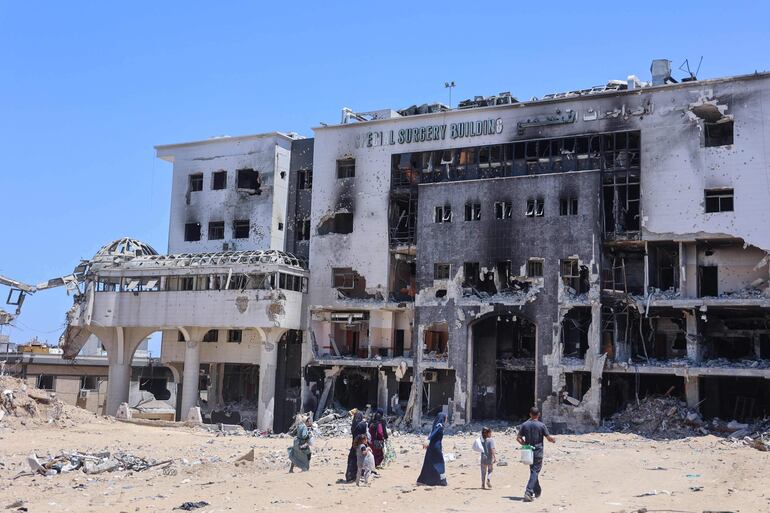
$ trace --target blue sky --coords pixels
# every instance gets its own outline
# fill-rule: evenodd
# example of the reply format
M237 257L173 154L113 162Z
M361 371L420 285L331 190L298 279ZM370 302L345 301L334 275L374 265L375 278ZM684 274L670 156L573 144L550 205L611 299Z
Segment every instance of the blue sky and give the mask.
M766 23L770 9L764 2L529 2L311 2L48 2L0 2L0 205L3 209L0 236L0 274L33 283L70 272L80 259L92 256L103 243L127 235L146 241L162 252L166 250L169 212L170 164L155 159L153 145L200 139L223 134L234 135L274 131L295 131L308 136L319 122L338 122L343 105L361 111L448 100L443 81L456 81L453 100L510 90L519 99L600 84L634 74L647 81L652 58L670 58L677 68L687 57L694 68L702 55L701 79L769 70L770 40ZM29 296L16 326L1 331L20 343L34 336L55 343L63 327L65 313L72 301L61 288ZM1 287L0 298L4 302L7 288Z

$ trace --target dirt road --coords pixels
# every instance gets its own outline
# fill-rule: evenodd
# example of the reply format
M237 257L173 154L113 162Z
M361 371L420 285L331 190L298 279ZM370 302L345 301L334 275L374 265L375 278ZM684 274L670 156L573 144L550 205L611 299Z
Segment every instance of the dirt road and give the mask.
M422 463L421 438L411 434L392 438L399 458L366 488L341 483L347 455L348 437L318 439L309 473L287 474L286 450L291 438L259 438L244 436L221 436L198 429L147 427L97 418L65 429L47 426L0 430L0 510L20 499L30 512L120 512L169 511L187 501L205 501L210 504L197 512L252 511L407 511L421 512L444 511L630 512L645 507L650 510L770 512L770 453L736 446L712 436L661 442L623 434L600 434L561 436L546 448L546 464L540 478L545 492L534 504L520 502L529 469L518 463L513 439L500 433L496 434L497 448L509 465L495 467L492 490L481 491L477 455L471 451L472 435L445 436L444 449L456 458L447 464L448 488L423 488L414 485ZM160 467L140 472L115 472L89 476L79 471L54 476L12 477L28 469L25 456L35 450L40 457L65 451L106 451L126 450L137 456L174 461L175 475L164 475ZM256 460L241 466L233 462L254 447Z

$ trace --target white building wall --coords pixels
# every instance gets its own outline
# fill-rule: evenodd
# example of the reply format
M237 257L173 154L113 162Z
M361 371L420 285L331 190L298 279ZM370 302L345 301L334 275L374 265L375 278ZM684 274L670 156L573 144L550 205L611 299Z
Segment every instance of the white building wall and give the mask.
M313 166L313 192L311 218L310 271L310 305L333 305L336 301L336 292L332 287L331 267L350 267L366 278L367 288L386 288L388 281L389 249L388 240L388 203L390 184L390 153L387 148L366 151L355 147L355 132L365 132L365 127L355 130L320 130L316 132ZM346 191L353 205L347 207L353 211L353 232L349 234L336 234L318 235L318 227L323 217L340 210L340 202L348 203L342 195ZM336 161L348 157L356 158L356 174L355 178L337 179Z
M681 88L664 90L654 95L655 113L642 121L642 221L646 238L653 240L701 238L707 235L741 237L748 243L766 250L770 249L770 233L763 220L770 218L770 166L770 111L763 104L770 89L770 78L697 83ZM704 148L701 125L688 114L688 105L697 102L702 98L717 98L719 105L727 106L725 114L734 116L734 145ZM735 212L704 214L704 189L733 188L735 192Z
M222 252L226 246L229 251L284 249L284 233L277 230L279 222L284 223L285 217L291 138L282 134L273 133L253 136L216 138L204 141L156 147L158 157L173 162L172 191L168 253ZM261 195L237 189L237 170L246 168L258 170L261 181ZM250 220L249 238L234 239L233 221ZM201 241L185 241L185 224L194 222L201 224ZM225 237L220 240L210 240L208 232L209 222L224 221ZM189 175L203 172L203 191L189 192ZM225 189L213 190L213 172L227 171L227 185ZM280 171L285 171L283 178Z

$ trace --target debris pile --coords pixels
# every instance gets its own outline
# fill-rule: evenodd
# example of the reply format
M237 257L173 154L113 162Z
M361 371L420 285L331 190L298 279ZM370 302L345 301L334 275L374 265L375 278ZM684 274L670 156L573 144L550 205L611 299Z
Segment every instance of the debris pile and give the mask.
M612 431L632 433L655 439L671 439L710 434L729 438L763 451L770 451L770 418L766 418L753 424L742 423L735 420L727 421L717 418L707 421L697 412L688 408L685 403L673 397L663 395L648 397L640 401L637 405L629 404L626 409L615 414L605 423L605 427Z
M698 413L688 409L685 403L673 397L665 396L651 396L642 400L637 404L630 403L626 409L613 415L604 425L613 431L628 432L656 439L680 438L709 433L703 420Z
M31 453L27 458L31 472L19 474L23 475L31 475L38 474L49 476L80 470L90 475L116 471L142 471L163 465L170 466L174 460L167 460L159 462L152 459L144 459L125 452L120 452L113 454L108 452L94 453L71 453L63 452L54 457L49 457L47 461L41 462L35 453Z
M58 427L71 427L77 423L94 420L95 415L83 409L68 405L56 398L54 394L30 386L25 382L17 378L9 376L0 376L0 428L7 428L16 429L40 425L54 425Z

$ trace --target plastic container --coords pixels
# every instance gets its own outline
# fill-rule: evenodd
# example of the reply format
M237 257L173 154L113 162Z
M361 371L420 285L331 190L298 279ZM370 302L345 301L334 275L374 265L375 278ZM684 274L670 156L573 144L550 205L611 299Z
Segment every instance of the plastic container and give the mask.
M534 462L534 458L533 447L529 445L523 445L521 448L520 463L527 465L532 465Z

